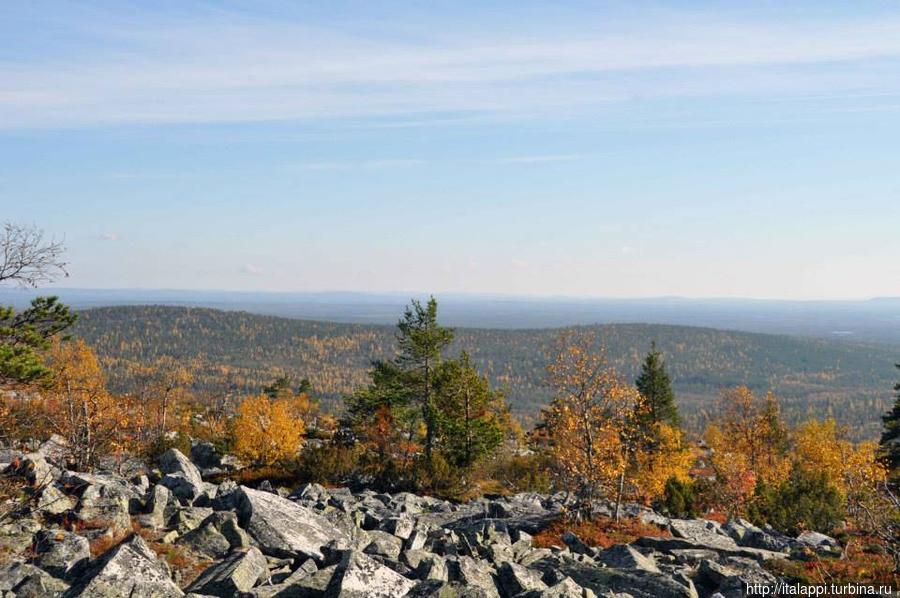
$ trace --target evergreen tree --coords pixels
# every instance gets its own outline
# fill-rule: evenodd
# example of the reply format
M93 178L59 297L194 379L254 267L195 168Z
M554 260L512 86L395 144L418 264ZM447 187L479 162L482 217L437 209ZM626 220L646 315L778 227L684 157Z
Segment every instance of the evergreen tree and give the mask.
M896 479L900 469L900 382L893 387L897 393L895 402L891 410L885 414L882 418L884 426L879 445L881 457L890 474L891 478ZM896 368L900 368L900 364L896 364Z
M441 362L444 351L454 338L454 330L440 326L437 322L437 302L432 296L424 306L418 300L412 300L398 324L397 338L399 353L393 362L403 374L405 385L411 392L414 403L419 406L425 426L425 452L426 460L431 460L435 437L437 418L434 402L435 373Z
M662 355L654 342L645 358L641 368L641 372L635 382L636 387L646 401L646 410L640 417L641 423L646 426L662 423L675 427L679 427L681 422L675 400L670 378L666 370Z
M41 355L50 345L51 339L71 326L76 321L76 314L72 313L68 307L58 302L57 297L38 297L33 300L28 308L18 313L11 307L0 307L0 386L21 383L32 383L45 381L50 375L50 370L44 363Z
M501 419L506 406L502 393L492 390L486 377L480 375L471 363L469 355L463 351L460 358L444 362L437 374L435 409L441 451L452 465L460 467L469 467L499 446L503 438L504 429Z

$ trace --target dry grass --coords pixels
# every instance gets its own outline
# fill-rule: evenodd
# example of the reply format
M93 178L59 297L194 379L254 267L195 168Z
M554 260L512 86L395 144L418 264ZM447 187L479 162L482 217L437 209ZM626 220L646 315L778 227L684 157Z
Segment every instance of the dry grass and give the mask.
M618 544L626 544L632 542L641 537L669 537L670 533L666 530L653 525L645 524L637 519L623 519L618 522L606 517L598 517L589 521L576 522L563 519L556 520L536 535L533 540L534 545L538 547L565 546L562 537L566 532L572 532L588 545L605 548Z

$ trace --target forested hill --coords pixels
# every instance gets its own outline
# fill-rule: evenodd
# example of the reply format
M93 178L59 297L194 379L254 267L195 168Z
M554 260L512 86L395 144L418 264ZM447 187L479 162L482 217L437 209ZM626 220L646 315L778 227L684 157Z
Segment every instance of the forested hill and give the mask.
M134 365L165 355L175 356L194 371L196 391L235 394L254 392L280 375L311 380L313 389L329 403L367 382L366 372L372 360L392 356L394 328L386 326L344 324L293 319L201 308L149 306L102 307L81 312L75 332L94 346L106 364L112 388L127 391L128 373ZM703 408L709 406L722 389L745 383L758 391L774 390L781 398L788 420L832 414L853 430L855 437L872 437L878 433L881 413L888 409L898 353L883 346L692 327L641 324L593 325L617 369L630 380L636 375L640 360L654 340L664 353L681 406L689 422L696 424ZM547 354L561 330L458 329L455 350L467 349L477 364L497 385L506 386L513 411L526 419L534 417L550 396L542 384Z

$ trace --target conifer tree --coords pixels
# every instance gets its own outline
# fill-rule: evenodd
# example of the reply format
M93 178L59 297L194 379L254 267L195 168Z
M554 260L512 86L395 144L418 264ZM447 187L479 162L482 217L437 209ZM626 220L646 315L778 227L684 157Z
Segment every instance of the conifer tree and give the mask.
M641 419L643 424L648 426L663 423L676 428L680 426L681 422L674 396L670 378L666 370L662 355L654 342L645 358L641 368L641 372L635 382L636 387L645 400L646 410Z
M891 410L881 417L884 423L884 427L879 444L879 451L884 464L888 469L891 478L896 479L900 469L900 382L893 387L897 393L895 402ZM896 368L900 368L900 364L896 364Z

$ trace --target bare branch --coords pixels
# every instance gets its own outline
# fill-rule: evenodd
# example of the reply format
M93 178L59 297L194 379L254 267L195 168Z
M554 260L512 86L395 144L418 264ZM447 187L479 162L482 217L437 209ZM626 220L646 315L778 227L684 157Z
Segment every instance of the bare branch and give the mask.
M0 233L0 284L11 281L24 287L36 287L43 283L51 282L60 276L67 277L66 263L62 257L66 249L62 242L51 239L45 239L43 231L33 226L21 225L5 222Z

